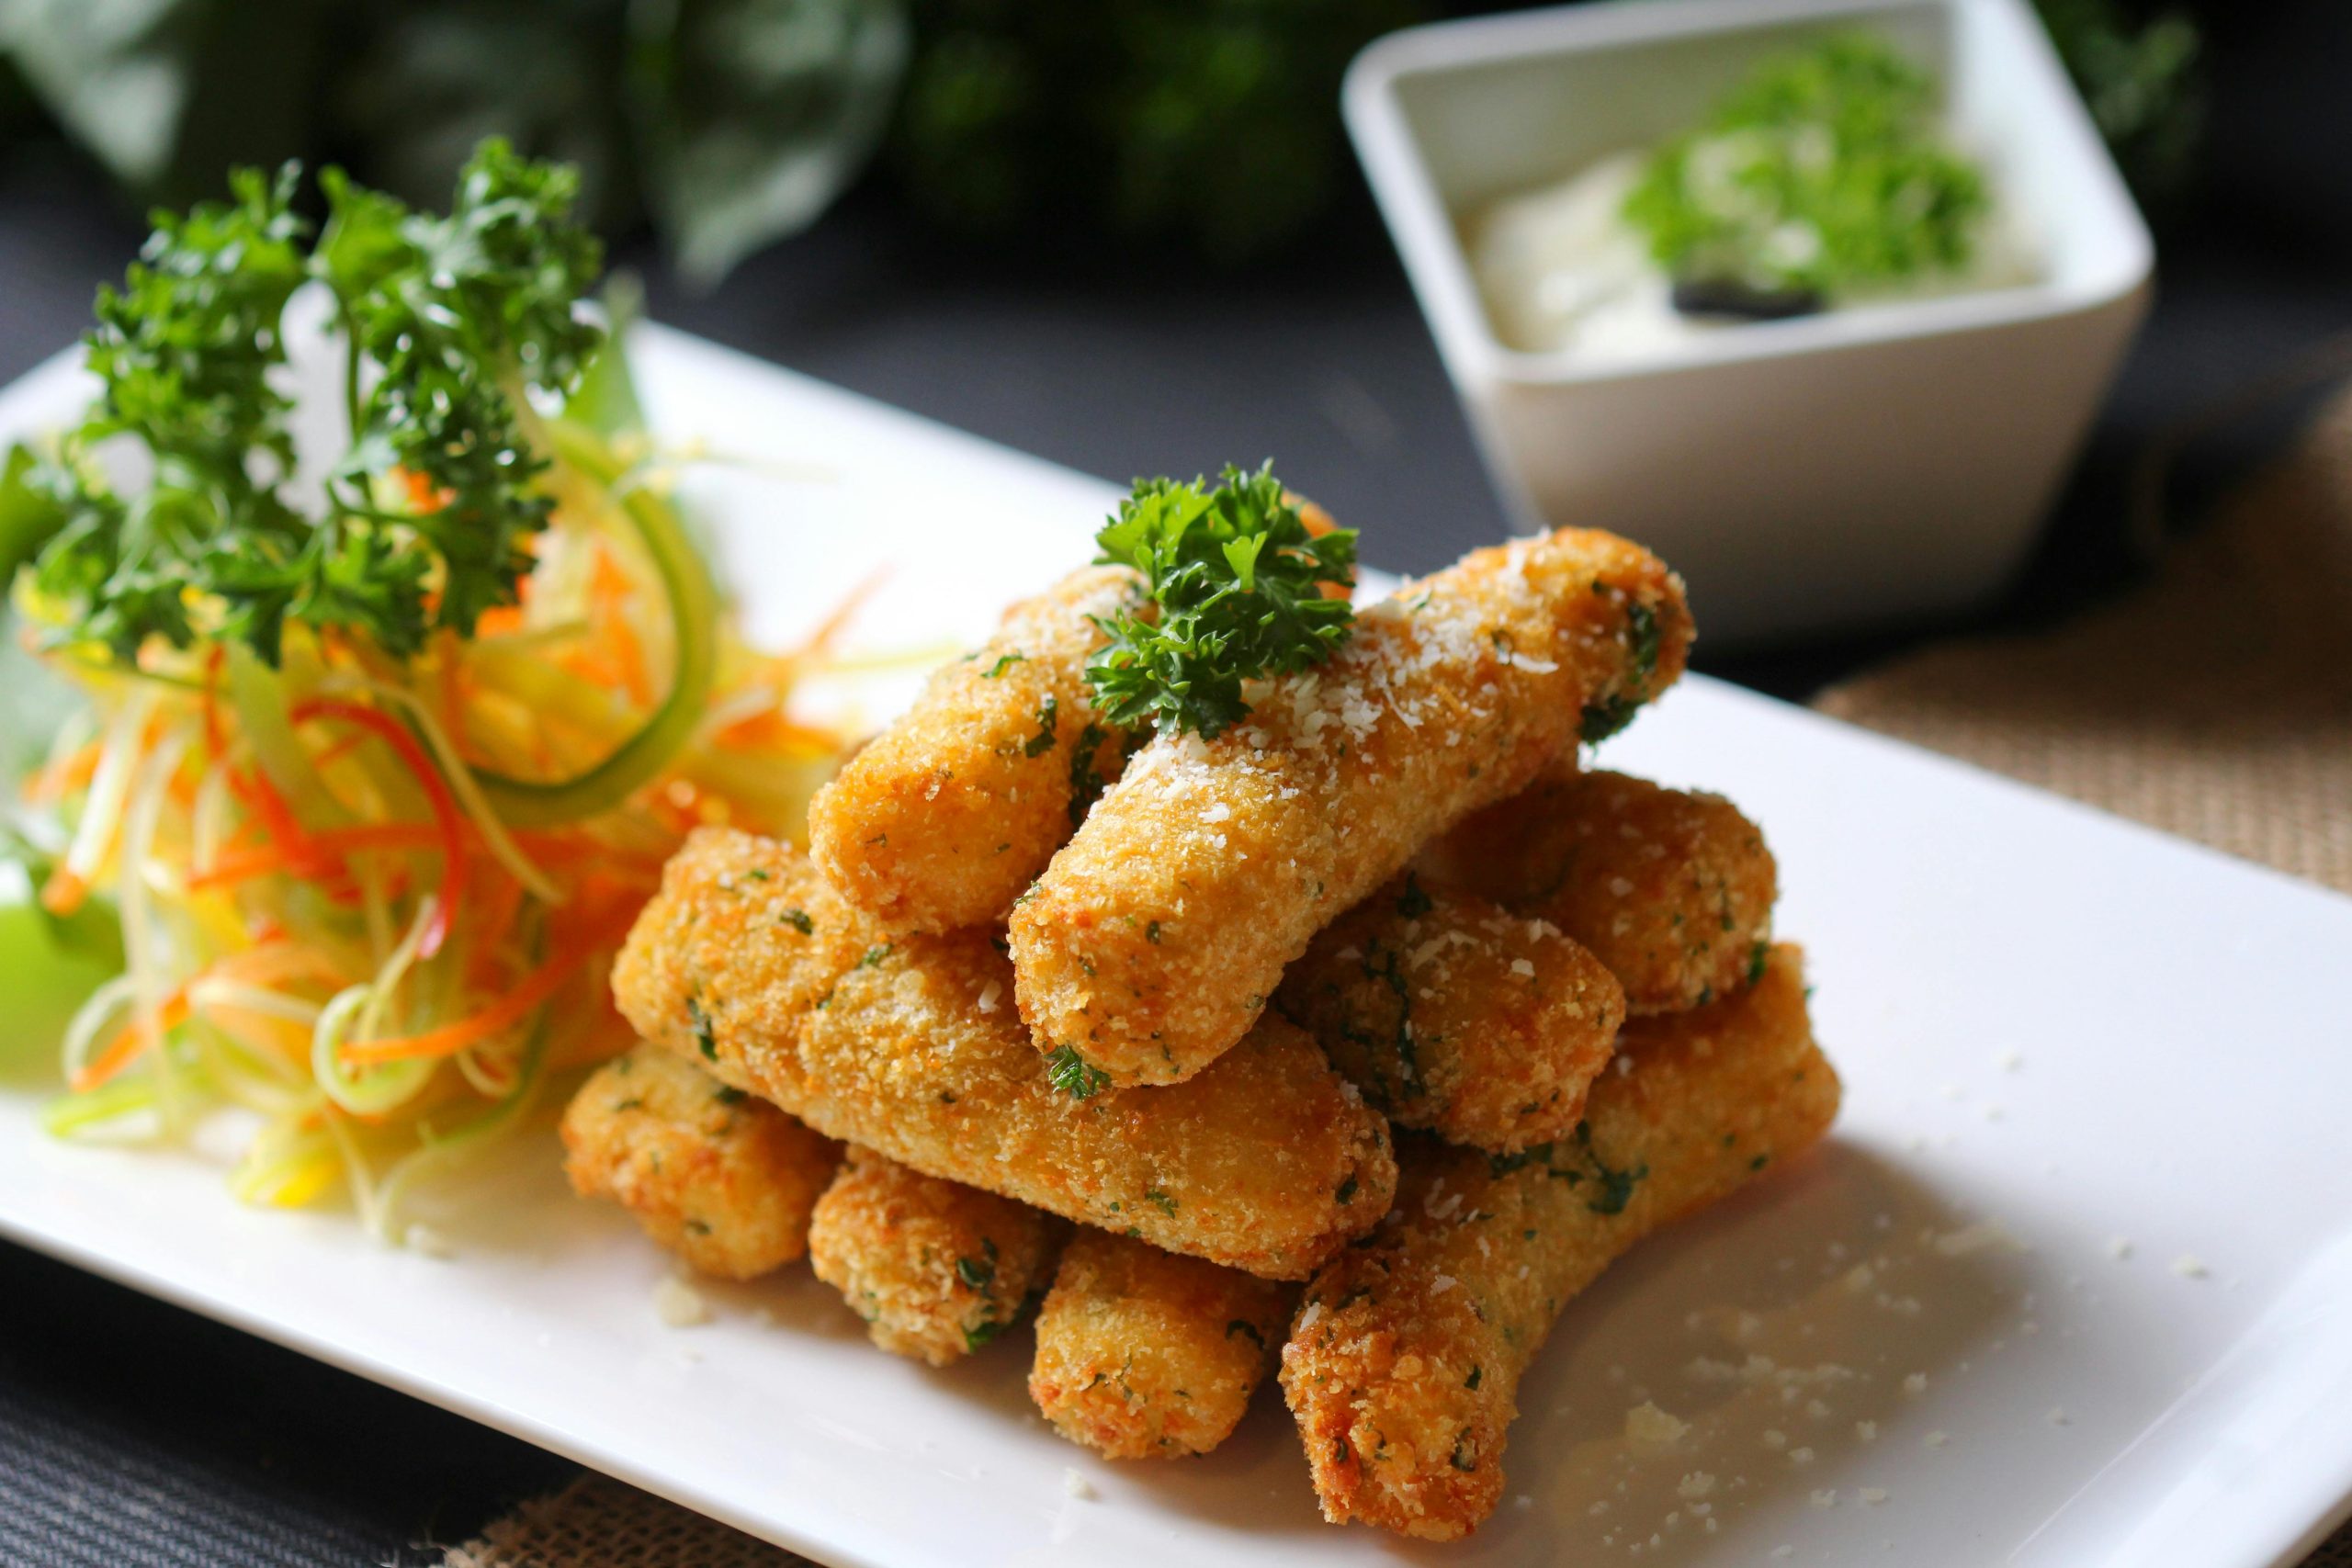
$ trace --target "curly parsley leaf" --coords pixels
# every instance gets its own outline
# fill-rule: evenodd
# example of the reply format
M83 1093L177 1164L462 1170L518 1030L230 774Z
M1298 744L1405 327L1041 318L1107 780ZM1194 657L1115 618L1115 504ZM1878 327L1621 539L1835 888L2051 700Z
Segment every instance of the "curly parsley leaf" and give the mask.
M120 289L102 290L86 347L100 395L87 418L44 457L12 460L0 478L0 512L44 537L31 582L54 643L78 644L130 664L151 638L183 649L207 639L243 645L275 664L288 624L347 629L394 658L414 654L436 627L468 635L484 610L513 602L530 562L529 540L550 514L525 390L567 393L601 334L574 310L601 265L598 243L570 220L578 182L569 168L525 160L493 139L465 165L447 217L419 214L330 170L321 178L330 219L316 249L304 254L309 227L292 209L298 169L232 175L232 201L156 217L156 229ZM294 465L289 401L269 380L285 358L283 312L295 288L315 278L334 293L336 326L352 348L345 394L353 439L311 516L282 494ZM147 450L151 476L139 490L115 490L93 457L97 445L126 436Z
M1052 1086L1077 1100L1088 1099L1109 1084L1108 1075L1085 1061L1073 1047L1065 1045L1057 1048L1047 1055L1047 1077Z
M1097 709L1114 726L1154 724L1163 735L1191 731L1213 739L1248 715L1242 682L1296 672L1327 660L1350 634L1354 613L1345 598L1325 598L1323 586L1350 584L1355 559L1355 532L1340 529L1315 536L1267 464L1252 474L1228 466L1213 487L1204 481L1140 480L1097 537L1101 563L1131 566L1144 577L1152 614L1128 610L1098 622L1111 640L1089 660L1087 676Z
M356 489L394 464L410 478L408 506L390 525L404 565L430 556L441 564L439 600L428 625L469 635L482 612L511 602L530 564L529 538L546 525L552 502L536 481L546 467L526 435L522 387L569 389L598 340L598 331L573 312L601 265L597 241L565 220L577 196L577 175L564 166L529 162L495 140L483 144L462 172L447 218L407 212L393 199L353 186L334 169L322 179L332 214L316 258L353 343L382 373L352 415L356 440L337 479ZM413 652L427 628L420 598L379 637L391 652Z
M199 204L184 215L156 213L154 230L119 288L102 288L85 344L87 367L100 382L96 402L54 459L12 458L7 470L10 511L45 515L46 540L35 563L34 592L64 608L65 639L96 646L125 662L153 635L184 647L197 635L187 591L239 561L253 566L297 552L306 526L277 496L276 485L293 464L289 402L267 379L285 358L280 320L287 300L303 278L304 222L290 209L295 180L290 166L270 180L249 169L232 177L232 202ZM118 495L101 477L91 449L121 436L145 447L155 477L144 492Z

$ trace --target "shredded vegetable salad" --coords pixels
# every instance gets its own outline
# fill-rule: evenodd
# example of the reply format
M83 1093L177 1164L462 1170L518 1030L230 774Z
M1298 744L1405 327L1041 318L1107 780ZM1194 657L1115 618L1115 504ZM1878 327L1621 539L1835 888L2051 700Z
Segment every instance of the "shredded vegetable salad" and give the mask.
M646 436L620 348L581 300L599 265L594 242L571 223L571 175L488 143L467 168L447 217L420 214L326 175L327 220L314 247L292 204L295 177L238 176L236 203L164 219L123 289L102 294L89 358L103 388L87 423L9 461L0 511L39 521L45 544L16 580L13 602L29 644L86 697L23 786L15 838L54 930L119 921L121 973L89 994L64 1033L65 1092L47 1116L56 1134L179 1138L229 1106L259 1120L231 1179L245 1201L294 1207L340 1190L388 1240L406 1236L408 1192L524 1122L551 1077L631 1043L608 998L609 958L684 831L713 819L798 835L809 795L837 766L845 738L790 716L795 684L831 658L842 615L795 651L763 657L742 644L669 493L664 458ZM346 446L305 502L285 374L288 304L304 288L327 296L330 332L342 340Z

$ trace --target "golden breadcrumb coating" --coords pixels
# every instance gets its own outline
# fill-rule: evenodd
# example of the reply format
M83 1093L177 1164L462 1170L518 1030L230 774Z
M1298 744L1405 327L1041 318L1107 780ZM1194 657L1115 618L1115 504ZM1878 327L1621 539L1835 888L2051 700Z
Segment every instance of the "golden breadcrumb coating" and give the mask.
M792 847L739 831L707 829L694 833L670 863L615 965L615 996L639 1032L836 1136L864 1144L926 1173L1001 1193L1070 1219L1137 1232L1157 1245L1273 1278L1302 1279L1387 1210L1396 1177L1386 1123L1293 1024L1271 1018L1215 1071L1176 1089L1075 1096L1058 1084L1013 1010L1012 966L985 931L895 939L842 900Z
M1522 794L1482 811L1431 846L1421 863L1430 874L1501 902L1518 913L1547 919L1593 952L1623 986L1630 1011L1637 1015L1702 1007L1750 983L1770 944L1777 883L1776 864L1758 827L1719 795L1674 790L1612 772L1577 773L1571 768L1554 771Z
M1319 929L1398 872L1428 839L1474 810L1516 793L1577 743L1582 723L1613 723L1679 675L1692 632L1680 582L1651 554L1605 533L1565 531L1478 552L1360 614L1351 637L1324 667L1270 683L1245 721L1215 739L1159 736L1142 748L1010 916L1020 1005L1043 1051L1072 1048L1117 1084L1179 1083L1215 1060L1250 1030L1287 967Z
M1504 1486L1501 1461L1521 1378L1564 1304L1631 1246L1664 1224L1713 1201L1817 1141L1839 1102L1837 1077L1812 1040L1798 950L1780 947L1758 985L1708 1009L1629 1023L1620 1043L1631 1070L1608 1072L1592 1089L1584 1129L1549 1148L1498 1157L1418 1138L1407 1146L1398 1204L1367 1247L1346 1251L1313 1280L1283 1354L1282 1383L1299 1427L1324 1514L1332 1522L1362 1520L1423 1540L1462 1537L1493 1512Z
M570 1181L582 1197L611 1197L631 1212L650 1237L702 1272L727 1279L751 1280L804 1255L812 1209L842 1157L839 1145L763 1101L724 1084L680 1056L642 1045L598 1068L573 1096L560 1125Z
M952 1364L1016 1323L1034 1292L1040 1290L1062 1223L1018 1201L921 1173L854 1144L838 1173L819 1201L809 1228L808 1251L816 1275L840 1291L848 1305L868 1322L871 1339L883 1349L939 1367Z
M1015 604L980 650L933 673L913 706L864 749L816 795L809 808L809 840L814 859L843 897L896 929L938 931L996 921L1040 872L1125 759L1125 736L1096 720L1083 679L1086 658L1106 639L1090 616L1108 616L1136 602L1139 579L1125 568L1092 567L1070 574L1042 596Z
M1331 1061L1398 1125L1432 1131L1450 1142L1508 1153L1566 1136L1581 1121L1588 1087L1610 1060L1626 1008L1618 983L1592 954L1545 920L1519 919L1496 903L1421 881L1410 873L1389 883L1317 936L1283 977L1275 1006L1316 1037Z
M1061 1435L1114 1459L1173 1457L1209 1452L1231 1433L1269 1370L1295 1294L1295 1289L1196 1258L1178 1256L1130 1237L1083 1227L1069 1239L1038 1316L1030 1392L1038 1407Z

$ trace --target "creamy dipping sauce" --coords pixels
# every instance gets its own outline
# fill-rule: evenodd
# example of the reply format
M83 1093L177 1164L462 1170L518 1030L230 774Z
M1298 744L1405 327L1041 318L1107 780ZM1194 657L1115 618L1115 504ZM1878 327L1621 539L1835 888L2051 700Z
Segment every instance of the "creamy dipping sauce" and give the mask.
M1508 346L1529 353L1571 352L1598 360L1633 360L1749 322L1746 317L1684 313L1673 304L1673 280L1653 259L1644 236L1622 216L1626 197L1642 176L1646 153L1624 152L1602 159L1565 181L1499 199L1478 212L1466 225L1466 245L1476 281L1497 336ZM1995 189L1992 209L1979 223L1970 264L1894 285L1858 290L1826 307L1835 310L2022 285L2040 276L2035 255L2012 209ZM1806 236L1792 230L1785 243L1801 247Z
M2014 286L2033 280L2040 268L2013 209L1978 161L1958 147L1936 107L1933 78L1879 40L1855 33L1760 63L1693 130L1653 147L1607 155L1561 182L1500 197L1463 220L1464 246L1498 338L1514 349L1614 361L1650 356L1724 329L1762 320Z

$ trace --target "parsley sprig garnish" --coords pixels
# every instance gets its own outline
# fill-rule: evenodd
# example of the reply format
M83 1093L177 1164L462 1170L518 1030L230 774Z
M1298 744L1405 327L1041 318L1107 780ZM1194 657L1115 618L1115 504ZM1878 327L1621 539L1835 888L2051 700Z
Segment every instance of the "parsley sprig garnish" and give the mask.
M417 213L328 169L320 181L329 216L316 247L294 205L298 170L232 175L232 201L163 215L121 288L102 290L87 359L101 387L91 413L47 455L18 455L0 479L0 508L33 514L46 538L32 574L52 639L130 663L152 637L183 649L202 639L243 645L275 664L288 624L347 630L396 659L415 653L436 628L469 636L483 611L513 602L551 509L526 392L568 393L601 333L574 310L601 265L598 242L570 220L578 179L569 167L528 161L492 140L464 167L447 217ZM332 328L349 347L345 401L351 441L317 497L300 508L288 498L295 460L290 402L270 381L285 359L285 308L298 287L315 280L333 299ZM146 451L152 476L137 490L117 490L96 459L98 446L126 436Z
M1091 659L1086 672L1097 710L1113 724L1135 727L1149 720L1164 736L1190 731L1213 739L1248 715L1243 682L1295 673L1328 660L1350 634L1353 612L1346 599L1323 597L1323 585L1350 583L1355 558L1355 532L1345 528L1314 536L1268 465L1250 474L1228 465L1216 482L1142 479L1097 536L1102 563L1131 566L1142 574L1156 615L1129 611L1098 621L1111 640Z

